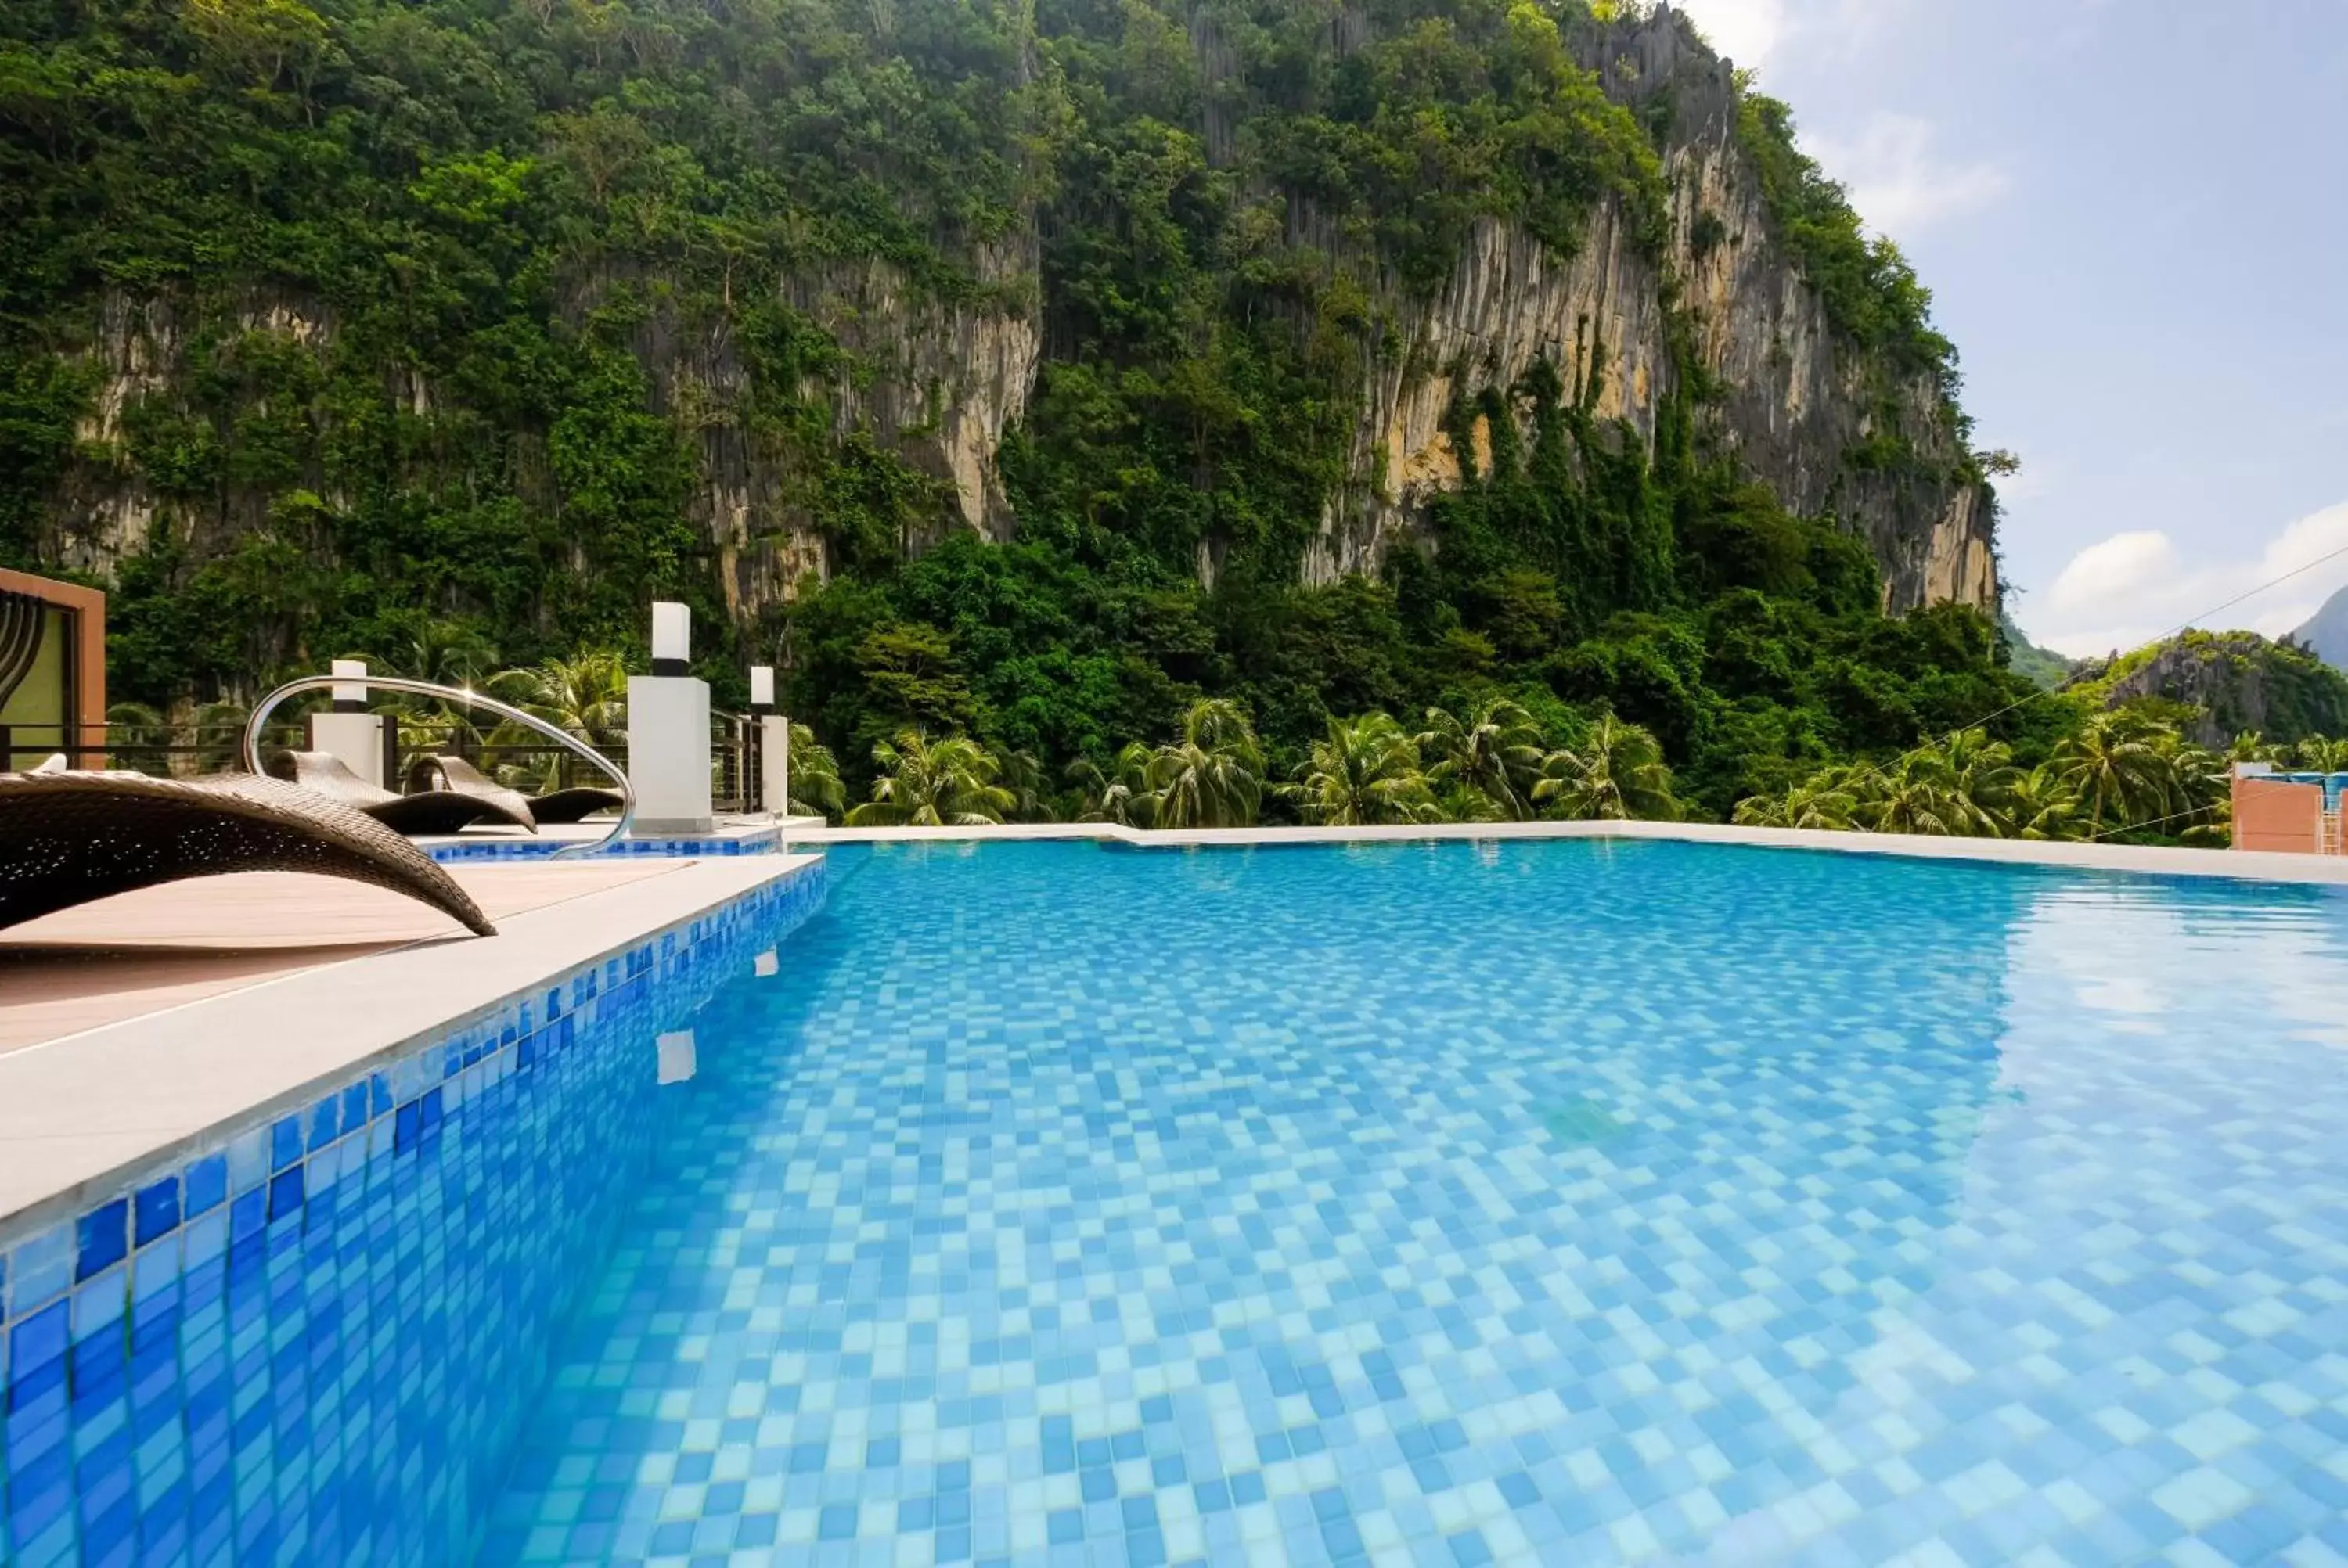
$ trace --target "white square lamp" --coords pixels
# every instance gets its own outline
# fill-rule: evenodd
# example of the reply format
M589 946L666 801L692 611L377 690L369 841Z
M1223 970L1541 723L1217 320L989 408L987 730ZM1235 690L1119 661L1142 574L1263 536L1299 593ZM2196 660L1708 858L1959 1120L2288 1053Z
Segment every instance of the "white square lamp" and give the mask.
M757 731L757 753L759 767L758 805L767 815L778 818L788 815L788 718L776 712L775 672L770 666L754 666L750 671L751 706Z
M397 787L386 775L391 769L386 756L392 720L366 711L367 665L364 661L339 659L332 661L329 672L336 681L330 690L331 710L309 715L307 749L330 753L360 778L379 788Z
M637 797L636 835L706 834L714 828L710 736L710 698L706 683L690 675L690 610L684 603L655 601L652 607L652 674L628 678L627 773Z

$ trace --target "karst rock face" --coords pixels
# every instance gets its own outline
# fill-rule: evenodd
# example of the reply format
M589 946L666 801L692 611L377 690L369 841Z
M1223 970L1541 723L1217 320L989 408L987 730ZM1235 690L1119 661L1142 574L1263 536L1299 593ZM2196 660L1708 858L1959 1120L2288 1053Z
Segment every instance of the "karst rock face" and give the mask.
M2150 699L2175 705L2184 712L2178 726L2194 743L2221 753L2236 736L2250 732L2273 743L2291 744L2312 737L2336 735L2348 729L2348 678L2294 637L2275 641L2253 632L2192 630L2107 659L2084 660L2063 688L2076 697L2110 709Z
M1502 218L1479 219L1439 286L1407 290L1342 237L1325 237L1326 250L1371 282L1383 341L1361 353L1351 442L1296 569L1307 583L1375 570L1401 541L1429 548L1428 502L1490 462L1488 416L1454 417L1489 389L1527 421L1519 387L1542 361L1611 439L1651 445L1694 366L1705 392L1686 403L1697 440L1773 488L1789 510L1836 517L1870 541L1890 612L1941 601L1995 606L1994 503L1967 461L1961 418L1940 370L1904 368L1843 333L1775 227L1756 168L1740 138L1735 73L1673 14L1662 10L1581 51L1612 97L1638 110L1655 131L1669 201L1660 238L1611 197L1595 205L1576 246L1562 251ZM839 566L811 507L807 443L777 442L752 415L754 373L727 306L776 301L828 336L831 350L788 394L822 410L820 438L866 441L901 458L934 487L932 524L906 531L902 548L916 551L953 527L1009 539L1021 524L997 464L1004 441L1031 417L1038 379L1053 354L1054 280L1042 261L1048 198L1004 232L953 243L955 263L974 285L942 294L881 257L847 257L725 281L726 307L684 312L654 264L587 264L551 292L553 313L582 320L617 282L638 302L628 345L643 367L647 412L675 423L693 469L681 503L708 548L717 598L743 624ZM129 456L124 426L132 409L184 402L192 343L242 335L324 361L352 351L335 307L299 289L250 278L144 290L118 281L90 295L79 340L61 346L91 386L74 457L55 487L35 551L44 560L105 578L167 535L182 562L217 553L282 508L289 486L327 509L344 503L330 468L314 464L264 486L225 482L200 503L160 490ZM450 463L459 443L525 514L563 506L545 431L465 410L466 393L387 355L379 371L387 402L418 430L414 464ZM1207 91L1191 128L1210 160L1231 155L1230 97ZM1203 22L1189 31L1200 78L1212 85L1221 45ZM1333 27L1331 48L1359 43L1367 22ZM1898 462L1869 459L1891 435ZM1213 554L1201 545L1200 575L1212 578Z
M1698 415L1706 433L1797 513L1834 513L1870 539L1893 612L1949 600L1987 609L1996 601L1993 507L1982 485L1957 475L1965 456L1947 394L1931 373L1901 373L1835 331L1822 299L1776 238L1758 179L1738 140L1733 70L1666 13L1629 31L1599 64L1609 92L1635 104L1669 103L1663 161L1671 194L1668 243L1660 256L1643 245L1618 201L1601 206L1575 253L1562 257L1519 230L1494 219L1480 222L1446 286L1431 300L1397 302L1405 351L1368 378L1353 452L1354 481L1333 501L1306 571L1318 578L1373 568L1389 545L1420 520L1428 497L1458 482L1478 455L1457 453L1444 425L1454 398L1488 387L1511 388L1544 357L1601 420L1620 420L1637 439L1652 442L1664 400L1679 389L1669 339L1674 296L1692 332L1692 356L1715 391ZM1853 460L1887 419L1908 439L1916 456L1895 475Z

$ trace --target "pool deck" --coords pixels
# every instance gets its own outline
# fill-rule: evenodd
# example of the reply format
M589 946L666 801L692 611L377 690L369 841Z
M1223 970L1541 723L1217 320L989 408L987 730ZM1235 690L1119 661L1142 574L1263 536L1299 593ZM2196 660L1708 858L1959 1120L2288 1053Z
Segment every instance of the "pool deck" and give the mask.
M469 934L452 919L416 901L370 885L289 873L242 873L143 888L0 931L0 1056L97 1028L149 1016L209 998L412 944L467 940ZM573 865L489 864L455 866L451 874L495 923L672 871L682 862L645 861Z
M809 856L767 854L693 859L474 864L449 868L499 927L493 938L474 938L438 912L367 885L287 874L239 874L141 890L8 929L0 952L0 1223L67 1205L129 1168L185 1145L218 1126L300 1102L311 1090L541 983L697 918L808 863Z

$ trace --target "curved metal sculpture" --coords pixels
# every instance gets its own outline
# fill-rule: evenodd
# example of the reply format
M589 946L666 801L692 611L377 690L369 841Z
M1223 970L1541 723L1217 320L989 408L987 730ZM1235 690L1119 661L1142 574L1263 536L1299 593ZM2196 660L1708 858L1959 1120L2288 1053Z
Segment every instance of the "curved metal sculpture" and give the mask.
M0 927L157 884L215 874L263 870L314 873L372 884L424 902L484 937L496 928L449 874L398 834L345 804L273 778L239 774L176 781L133 774L63 772L0 774Z
M46 605L33 596L0 589L0 705L4 705L30 672L37 658ZM0 756L0 765L7 760Z
M355 684L407 694L434 697L487 710L556 743L596 766L612 779L622 797L619 818L602 840L565 846L554 852L554 857L584 856L603 849L625 836L633 823L636 796L623 772L603 755L563 730L512 706L474 692L403 677L368 675L363 677L323 675L295 679L268 692L254 708L245 728L242 747L244 765L251 774L262 774L260 739L267 717L284 699L303 692Z

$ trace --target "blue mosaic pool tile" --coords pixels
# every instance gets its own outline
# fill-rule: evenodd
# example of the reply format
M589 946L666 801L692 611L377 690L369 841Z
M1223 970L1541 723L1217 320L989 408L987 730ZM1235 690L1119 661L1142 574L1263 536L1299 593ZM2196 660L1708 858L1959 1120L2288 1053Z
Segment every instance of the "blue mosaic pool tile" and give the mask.
M70 1222L58 1222L22 1238L7 1249L5 1321L12 1322L25 1317L61 1293L71 1281L74 1259L74 1232Z
M639 1178L673 1096L653 1095L649 1041L820 907L827 881L816 864L613 961L629 973L553 1020L534 996L521 997L288 1113L227 1132L215 1147L137 1177L75 1218L0 1237L0 1563L168 1563L224 1561L438 1563L466 1557L479 1525L475 1505L502 1477L521 1413L514 1389L534 1387L576 1281ZM394 1137L405 1116L419 1124L407 1144Z
M129 1200L118 1198L83 1214L76 1224L77 1245L75 1277L77 1282L87 1280L126 1257L129 1245Z
M703 858L783 853L783 841L779 827L722 836L683 835L630 836L580 858ZM553 837L499 836L426 845L427 856L444 864L544 859L561 851L569 841Z
M703 1547L685 1522L770 1520L773 1561L1380 1564L2330 1563L2348 1549L2348 901L2331 892L1653 845L1557 845L1148 856L1064 845L903 848L836 859L827 917L800 934L782 983L728 989L698 1024L702 1065L584 1301L482 1542L485 1563L606 1561Z

